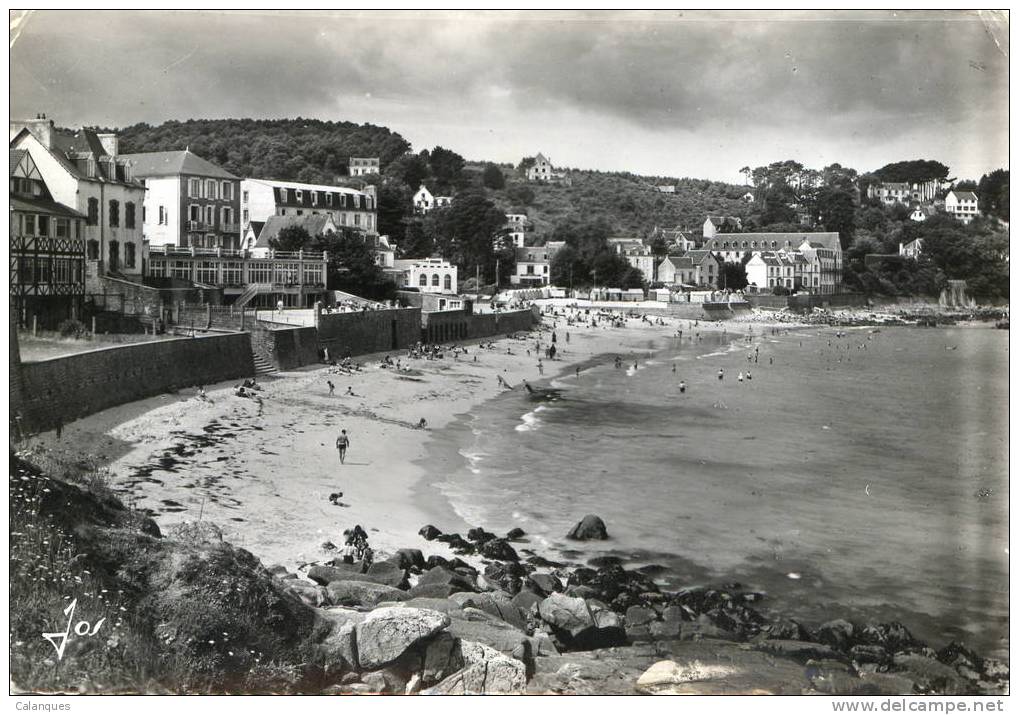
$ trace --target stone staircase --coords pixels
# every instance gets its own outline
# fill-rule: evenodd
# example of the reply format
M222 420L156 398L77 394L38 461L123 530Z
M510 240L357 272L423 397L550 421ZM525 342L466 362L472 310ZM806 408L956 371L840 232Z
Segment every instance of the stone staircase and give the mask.
M274 374L277 371L275 367L268 359L254 351L252 351L253 360L255 368L255 375L258 376Z

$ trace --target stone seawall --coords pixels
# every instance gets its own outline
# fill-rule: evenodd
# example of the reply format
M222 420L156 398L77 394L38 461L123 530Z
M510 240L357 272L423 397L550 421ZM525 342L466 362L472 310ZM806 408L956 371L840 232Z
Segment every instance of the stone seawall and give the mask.
M141 343L99 349L35 362L21 363L11 371L17 373L16 390L11 393L10 416L20 415L23 430L35 431L46 430L110 407L156 395L166 391L251 376L254 372L250 338L247 332Z
M250 328L251 342L253 351L270 362L279 370L292 370L307 365L319 363L318 346L318 335L315 327L288 327L270 328L257 324Z
M328 348L332 358L339 359L349 354L353 356L407 348L417 343L421 334L421 311L414 308L389 309L344 313L322 313L318 319L318 347Z
M496 313L475 314L469 315L461 310L423 313L420 332L422 341L427 343L446 342L500 336L520 331L530 331L537 321L535 314L531 309Z

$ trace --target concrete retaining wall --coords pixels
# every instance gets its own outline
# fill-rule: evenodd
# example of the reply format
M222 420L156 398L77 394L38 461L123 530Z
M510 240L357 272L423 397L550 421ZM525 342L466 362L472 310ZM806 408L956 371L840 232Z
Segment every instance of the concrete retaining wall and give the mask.
M250 330L252 350L269 361L279 370L291 370L304 366L319 363L318 333L314 327L288 327L271 328L255 324Z
M110 407L152 396L171 390L251 376L254 371L249 335L245 333L157 341L105 348L34 362L22 363L17 367L18 381L11 380L18 389L11 392L10 416L21 414L23 428L29 431L45 430Z

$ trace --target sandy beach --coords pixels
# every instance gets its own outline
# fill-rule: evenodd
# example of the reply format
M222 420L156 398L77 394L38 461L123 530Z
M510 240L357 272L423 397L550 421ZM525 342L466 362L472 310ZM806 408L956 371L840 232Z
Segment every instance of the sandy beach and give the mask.
M446 531L468 528L438 492L421 484L430 474L424 460L429 437L459 414L504 391L497 376L522 391L521 380L549 379L596 355L630 349L689 326L687 320L665 319L665 325L652 325L631 317L624 327L566 325L565 320L545 317L542 327L525 336L497 339L491 348L467 343L467 355L433 360L411 359L398 352L404 370L379 367L382 354L357 358L364 368L349 376L324 365L276 375L262 382L263 411L254 400L234 396L233 384L206 386L208 401L199 398L195 389L159 396L107 410L66 426L59 440L50 432L35 438L47 448L70 455L92 455L111 470L113 486L129 505L149 511L162 528L180 521L209 520L221 527L227 540L254 553L267 565L279 563L293 569L336 556L322 544L342 545L342 531L359 523L368 531L371 544L379 556L422 543L416 532L426 523L437 523ZM535 341L549 346L553 327L557 334L557 360L543 359L544 375L539 374ZM351 441L345 464L340 465L334 443L340 429L346 429ZM725 324L699 323L697 331L725 331ZM434 542L428 548L444 556L445 545ZM329 396L327 379L335 384L335 395ZM344 495L333 505L330 495L340 492ZM423 417L428 429L415 426Z

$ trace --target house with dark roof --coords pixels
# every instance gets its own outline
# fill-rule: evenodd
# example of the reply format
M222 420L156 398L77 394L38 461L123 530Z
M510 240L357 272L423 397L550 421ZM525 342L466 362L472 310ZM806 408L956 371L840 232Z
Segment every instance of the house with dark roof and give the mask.
M311 237L336 233L338 228L329 215L323 214L316 215L302 215L270 216L264 223L253 244L243 246L254 255L268 255L274 241L279 237L279 233L286 228L295 227L303 228Z
M145 188L132 174L129 164L118 154L119 144L116 134L99 134L89 128L71 132L58 130L51 120L40 117L33 120L11 120L10 150L27 152L54 202L86 216L81 232L86 250L86 292L101 293L106 290L102 279L106 276L141 283L147 257L147 245L144 240L141 212L144 204Z
M54 200L46 183L28 151L19 149L10 151L10 270L9 293L11 311L20 325L34 325L48 329L56 329L62 321L71 318L81 318L85 293L85 240L83 236L84 214Z
M842 250L838 232L785 232L763 233L721 233L704 242L703 248L711 251L726 262L746 264L753 256L760 253L782 251L786 253L800 252L811 267L804 274L803 288L812 292L830 294L840 291L842 279Z
M695 287L704 287L717 288L721 271L722 261L715 256L712 252L704 250L692 250L666 256L657 266L657 280L665 284L690 288Z
M339 186L311 184L263 179L246 178L241 181L241 223L246 225L248 221L266 221L271 216L328 215L338 227L346 227L372 235L378 234L377 217L377 194L374 186L367 186L363 191Z
M515 271L510 277L511 285L535 286L548 285L550 281L550 269L551 255L547 246L515 247Z
M224 169L185 149L180 151L153 152L122 155L135 177L141 180L147 189L143 213L144 233L151 247L165 246L238 249L241 242L239 218L240 179Z

